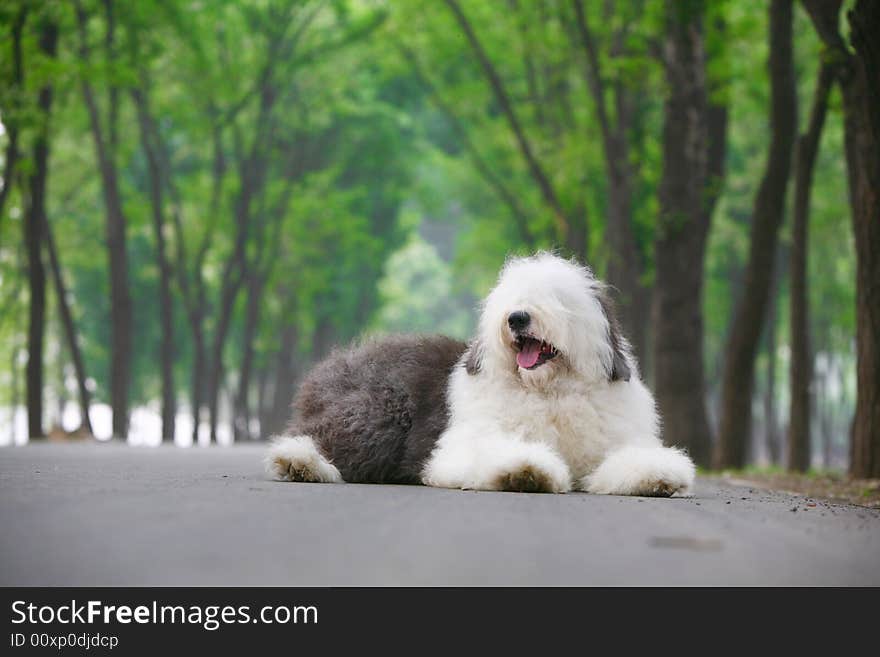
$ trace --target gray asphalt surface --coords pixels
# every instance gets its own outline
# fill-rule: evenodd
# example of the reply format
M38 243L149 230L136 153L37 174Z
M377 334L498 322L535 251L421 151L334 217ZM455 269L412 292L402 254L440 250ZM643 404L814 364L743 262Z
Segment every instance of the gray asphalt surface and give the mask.
M105 444L40 445L0 449L0 586L165 586L491 585L880 585L880 512L859 507L809 502L806 498L701 480L692 499L630 498L581 494L549 495L453 491L404 486L294 484L268 481L261 470L262 447L193 449L137 448Z

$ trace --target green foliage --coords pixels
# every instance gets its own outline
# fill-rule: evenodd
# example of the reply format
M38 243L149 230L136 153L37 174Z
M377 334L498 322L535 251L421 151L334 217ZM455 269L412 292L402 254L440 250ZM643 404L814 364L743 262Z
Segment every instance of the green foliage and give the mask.
M385 274L379 282L379 291L381 306L374 321L374 328L381 332L403 332L440 333L464 339L471 333L472 325L471 312L462 301L454 297L452 277L449 265L443 262L433 247L415 234L404 247L390 256L386 262Z
M4 158L12 126L20 133L20 159L0 227L0 406L12 399L12 360L20 367L27 306L21 223L34 134L47 119L35 110L38 89L49 82L54 85L48 213L57 240L89 376L96 381L96 399L107 400L110 333L109 285L102 187L81 83L94 87L102 120L108 122L113 93L119 102L116 161L127 221L130 286L135 301L132 400L139 404L159 397L159 279L148 171L131 90L146 92L166 159L163 163L165 236L173 265L205 285L207 337L214 335L229 262L239 245L238 206L258 160L266 170L248 205L245 260L265 278L255 338L245 344L248 291L237 293L226 347L227 389L236 385L238 365L250 347L261 374L274 370L283 330L296 326L300 356L309 358L327 332L334 342L351 339L364 331L441 331L465 338L472 328L475 302L489 289L506 254L560 246L553 214L530 173L507 119L447 3L424 0L217 0L142 0L114 3L115 46L105 48L108 21L102 1L85 0L87 60L82 57L74 3L8 1L0 9L0 157ZM504 85L525 134L569 218L588 219L590 264L603 276L608 266L608 178L597 108L586 77L587 61L569 1L462 2L461 6ZM768 141L767 14L765 2L706 2L708 71L712 102L728 104L730 120L724 187L712 223L704 271L707 382L718 381L723 346L746 258L751 209L765 161ZM661 59L666 17L662 3L584 3L606 89L604 106L613 123L621 109L615 102L616 88L630 93L633 122L624 140L633 175L633 224L646 282L651 282L661 156L665 81ZM820 150L812 199L809 275L814 349L833 354L853 371L854 263L847 197L840 98L835 90ZM795 31L800 120L804 126L822 50L804 11L797 7ZM194 348L179 271L174 283L175 374L180 398L187 398ZM58 59L51 61L38 53L37 24L47 18L58 21L61 36ZM14 19L26 7L23 84L16 84L11 54ZM780 385L786 378L787 286L783 275L776 332L780 343ZM515 198L534 244L526 246L513 209L485 174L488 170Z
M766 44L767 14L764 2L727 3L726 29L733 38L728 41L730 69L730 120L725 189L712 223L705 272L704 316L707 327L707 380L717 382L726 332L738 293L749 244L749 224L752 207L766 159L766 146L769 140L767 113L769 85L766 73L767 49ZM855 261L847 195L845 161L843 157L843 126L838 89L832 92L829 115L824 128L811 199L808 272L813 350L837 353L851 369L854 365L854 299ZM798 83L800 130L807 124L822 48L805 12L795 11L795 60ZM790 241L788 221L783 229L780 264L781 268L776 332L782 351L778 368L779 388L783 388L787 377L785 345L788 341L788 294L786 262Z

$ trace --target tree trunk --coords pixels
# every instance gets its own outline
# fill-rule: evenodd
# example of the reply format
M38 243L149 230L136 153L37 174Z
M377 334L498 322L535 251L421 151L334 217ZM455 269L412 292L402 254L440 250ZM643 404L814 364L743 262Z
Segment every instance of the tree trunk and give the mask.
M615 85L617 113L613 121L606 108L606 86L597 50L584 8L582 0L573 0L577 30L586 58L586 78L594 103L601 133L608 189L608 206L606 226L606 241L610 247L608 256L607 279L614 290L621 323L630 340L633 351L639 359L644 360L646 355L649 307L649 291L641 282L644 267L633 228L632 200L634 175L630 160L628 137L633 129L629 98L621 87Z
M270 210L262 208L258 219L254 238L255 246L253 260L247 267L245 278L247 297L245 312L245 324L242 339L242 361L239 374L239 386L234 405L234 419L233 423L235 439L252 439L250 395L256 337L259 328L264 292L278 259L281 241L280 236L283 218L288 208L295 178L288 178L286 186L280 195L279 203ZM273 234L266 238L266 229L267 217L273 221Z
M790 311L791 353L789 382L790 388L790 408L787 444L788 450L788 468L793 471L804 472L809 469L811 457L810 426L810 388L813 377L812 358L808 334L809 316L807 268L809 207L814 168L827 108L828 95L833 81L833 69L827 64L823 64L819 72L811 114L807 130L797 141L794 180L794 211L790 268Z
M330 318L323 317L318 320L312 342L312 350L310 356L311 362L318 362L328 355L339 340L338 332Z
M10 369L11 373L11 414L9 426L10 430L10 445L16 445L17 412L19 404L19 393L20 389L19 380L19 358L20 346L16 340L11 351Z
M775 403L776 397L776 368L777 334L776 330L778 309L778 276L776 278L769 302L767 323L765 336L767 363L764 403L765 437L769 460L774 466L780 462L780 453L779 436Z
M851 77L843 85L846 153L857 261L856 298L857 398L852 437L853 447L849 473L856 478L880 478L880 190L880 90L880 45L876 39L880 27L880 3L867 0L859 0L850 14L851 38L855 51Z
M43 390L43 358L45 315L45 273L41 255L43 216L45 209L45 184L47 173L48 146L45 135L39 137L34 149L35 170L30 177L30 206L23 224L28 263L29 307L28 340L26 375L26 395L28 415L28 433L31 440L43 438L45 434L42 426L43 414L42 394Z
M633 352L641 362L646 360L647 343L650 309L651 290L642 283L644 268L632 226L633 219L631 201L633 192L629 175L619 175L616 179L612 178L609 187L609 201L607 231L610 248L607 276L609 284L617 291L616 299L622 326L631 343ZM630 155L625 151L611 156L625 161Z
M159 271L159 304L161 331L160 356L162 387L162 441L174 443L176 414L176 400L174 380L174 356L173 301L171 293L172 270L166 250L163 189L162 184L162 169L159 155L155 141L157 137L155 124L150 113L148 98L143 90L133 89L131 93L137 112L141 136L141 142L147 161L149 176L149 194L151 203L153 231L156 242L156 259Z
M269 415L271 411L269 391L270 368L267 362L259 369L258 378L258 391L257 410L259 426L259 433L251 439L266 439L266 429L269 423Z
M830 469L832 464L832 451L833 421L832 410L829 403L829 383L831 376L831 370L825 372L822 378L821 395L815 396L816 402L814 405L814 416L819 425L821 433L822 451L822 460L823 468Z
M282 433L290 420L292 404L294 396L294 386L296 375L296 369L294 365L294 358L297 348L298 335L295 327L289 326L282 331L280 350L277 359L273 397L267 425L262 431L264 437Z
M193 446L197 446L202 418L202 410L205 397L207 356L207 346L205 334L206 297L205 282L202 274L204 259L209 249L212 236L212 223L206 230L191 269L193 280L191 284L187 261L182 221L179 210L179 198L169 176L167 180L173 201L176 206L172 211L172 225L175 231L176 253L176 265L173 269L184 304L192 342L193 359L190 382L190 399L193 424L191 439ZM212 199L209 209L210 222L219 211L219 192L223 174L222 170L213 182ZM163 155L164 168L171 176L171 164L159 140L160 151ZM222 146L215 138L215 148ZM214 175L218 175L216 167L216 154Z
M755 201L752 219L749 254L742 293L735 308L725 352L720 423L714 463L717 468L742 468L745 464L751 428L755 357L766 314L770 286L774 273L779 228L782 224L797 121L797 111L792 46L792 0L773 0L770 7L769 64L771 91L771 140L767 165Z
M50 132L49 127L53 97L53 86L47 83L39 90L38 101L41 123L34 145L33 160L33 171L29 178L29 201L27 215L23 224L28 264L28 276L30 297L28 337L28 357L26 373L26 394L28 413L28 427L30 439L39 439L45 436L42 424L43 416L42 394L43 390L43 348L44 344L46 279L42 256L42 246L46 221L46 190L48 173ZM57 50L58 28L55 23L45 20L40 24L39 37L39 50L49 58L55 58Z
M193 421L192 440L192 446L198 446L199 432L201 422L201 412L204 399L206 363L206 347L201 318L191 325L193 341L193 363L191 375L191 400Z
M231 265L227 267L217 315L217 323L211 347L211 362L208 375L207 386L210 433L210 442L216 442L218 436L220 389L225 372L223 354L235 304L240 289L245 266L243 249L241 256L233 255L233 260Z
M697 11L684 11L674 3L667 3L667 36L664 61L669 92L665 104L663 138L663 175L660 186L660 214L655 249L656 278L653 295L654 363L655 392L663 420L665 441L686 449L697 464L707 465L710 453L710 432L705 404L702 304L703 263L711 210L705 206L709 173L710 135L708 121L708 98L706 82L706 62L703 39L703 15Z
M126 244L126 218L123 210L119 188L115 154L108 146L107 135L113 136L116 128L111 124L105 133L92 86L84 77L82 83L83 96L86 104L102 182L102 190L106 214L105 235L109 261L111 342L110 349L110 397L113 416L112 427L114 438L126 439L128 431L128 391L131 361L132 308L128 280ZM87 35L87 16L78 1L76 6L80 38L80 56L84 63L89 59ZM111 105L108 112L111 119L117 115L117 109L111 106L118 99L111 93Z
M12 108L7 107L3 118L8 140L4 160L4 168L2 176L3 187L0 191L0 229L5 216L4 212L5 204L8 194L12 187L19 153L18 144L19 135L18 120L9 120L9 111L19 109L14 104ZM22 37L27 14L27 6L22 6L17 12L11 28L13 71L12 88L17 94L21 93L24 81L24 74L22 44ZM19 100L16 96L16 105Z
M249 401L254 355L254 349L261 305L264 280L260 274L253 273L248 276L247 287L247 300L245 312L245 324L242 339L242 359L239 375L238 390L234 406L234 436L236 441L251 439L250 420L250 405Z
M55 382L56 384L54 391L55 399L55 416L50 423L50 427L57 427L64 430L64 411L67 403L66 374L66 364L63 349L59 348L55 362L57 378ZM56 326L56 338L59 345L65 341L63 326Z
M853 52L847 47L838 29L840 2L828 0L804 0L804 4L820 37L831 52L828 61L833 62L843 98L845 145L849 192L856 251L856 315L857 393L856 409L851 428L850 475L860 478L880 478L880 284L880 157L880 48L876 36L880 27L880 4L871 0L858 0L848 14Z
M114 165L102 174L105 184L105 199L107 210L107 227L106 236L109 254L111 289L111 405L113 414L112 425L114 438L126 439L128 432L128 390L130 374L131 350L132 308L128 284L126 244L126 220L122 210Z
M240 189L235 205L236 237L233 253L225 265L219 306L211 349L211 362L208 381L208 403L211 441L216 441L219 418L219 395L224 373L223 352L238 295L253 263L249 262L247 246L252 234L252 224L262 225L263 217L255 217L251 207L253 200L259 197L265 190L268 162L265 150L274 126L272 111L278 96L271 79L267 77L260 88L260 102L256 134L247 156L238 156L238 170ZM254 246L257 253L262 251L263 244L258 240ZM261 229L257 235L262 239L263 233Z
M216 113L211 110L213 153L211 191L207 217L207 226L200 240L194 257L188 257L181 213L182 202L174 181L173 165L167 148L158 131L154 133L155 147L158 154L162 170L167 173L164 179L171 201L171 226L174 232L174 252L175 264L171 269L176 281L184 307L192 342L193 360L190 376L190 399L193 424L191 438L193 446L197 446L202 418L202 410L205 397L205 378L207 363L207 350L205 332L205 318L207 310L206 283L203 275L205 259L210 249L220 209L222 190L226 169L222 128L216 121Z
M72 358L78 388L81 418L81 426L86 428L90 435L94 435L90 417L90 393L87 386L87 379L82 355L72 314L67 297L67 290L64 280L56 245L49 222L47 220L44 225L45 246L49 257L50 267L58 301L59 314L61 319L65 337Z

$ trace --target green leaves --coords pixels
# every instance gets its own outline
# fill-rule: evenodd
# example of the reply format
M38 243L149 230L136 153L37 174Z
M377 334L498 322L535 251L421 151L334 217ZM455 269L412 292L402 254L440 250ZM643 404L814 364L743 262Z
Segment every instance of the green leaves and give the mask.
M17 183L29 173L31 142L43 119L35 109L37 89L51 79L58 93L51 128L49 206L91 377L97 378L99 399L107 392L109 304L100 183L80 88L83 78L95 88L102 117L111 87L120 93L117 163L128 225L131 287L137 303L133 397L139 403L157 395L157 275L145 162L129 88L147 89L162 148L168 252L182 251L189 276L204 286L205 330L213 331L227 263L237 247L236 205L255 171L266 177L249 200L246 260L267 277L256 340L256 362L273 369L282 330L296 325L305 356L319 327L331 325L339 341L368 330L440 330L464 337L470 329L474 303L491 286L504 255L561 246L556 212L541 189L478 58L447 4L430 0L163 0L115 1L115 52L105 49L107 22L102 2L86 0L88 61L80 59L73 2L58 0L36 3L10 0L0 5L0 118L7 129L0 137L0 153L6 153L10 126L19 129L22 155L0 227L0 322L0 363L9 363L23 327L13 319L26 309L19 249L21 210L27 202ZM587 76L589 63L569 0L458 1L497 74L524 135L568 222L588 221L590 264L604 277L610 261L609 176L598 109ZM766 2L704 2L710 99L730 105L727 175L709 239L704 286L707 364L717 363L748 243L748 217L767 148ZM644 283L652 279L662 147L664 3L582 3L597 53L604 106L612 126L625 115L622 156L632 173L631 218ZM818 347L852 357L854 267L843 158L843 130L835 91L818 161L811 219L810 287ZM807 99L819 60L827 56L801 8L795 12L797 70L801 99ZM194 352L181 289L175 286L178 383L184 396ZM39 54L36 25L48 11L61 25L59 57L54 61ZM242 293L235 306L225 358L234 385L246 304ZM23 78L17 83L12 48L16 17L27 8L21 42ZM10 396L10 377L0 380L0 395ZM683 13L692 3L673 3Z

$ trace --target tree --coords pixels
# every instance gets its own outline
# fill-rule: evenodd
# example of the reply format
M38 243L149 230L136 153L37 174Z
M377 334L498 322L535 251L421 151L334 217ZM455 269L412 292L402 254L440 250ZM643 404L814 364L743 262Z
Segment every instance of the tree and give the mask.
M713 464L718 468L743 467L746 461L752 415L751 410L754 381L754 367L758 344L765 321L770 286L774 273L778 235L783 219L797 120L797 110L792 45L792 0L772 0L770 7L769 50L769 68L771 92L770 124L772 134L766 166L754 204L750 234L749 251L742 290L735 308L725 349L719 429Z
M456 0L445 0L446 4L463 32L486 77L494 97L506 119L524 161L547 206L551 211L560 241L576 256L582 261L587 261L587 246L589 242L588 225L585 210L578 216L573 210L570 214L564 209L557 189L537 155L533 144L527 135L507 89L472 25Z
M518 235L524 245L532 249L536 246L535 237L529 227L529 219L521 201L486 159L462 122L423 69L415 52L404 44L399 42L397 46L403 57L409 64L416 79L443 115L461 146L467 153L477 171L508 209L516 225Z
M636 236L633 207L638 168L631 158L629 140L636 127L636 92L619 79L610 84L606 82L607 74L602 68L595 38L589 24L582 0L572 0L577 31L586 59L585 75L596 109L596 116L600 127L608 188L608 208L606 222L606 234L610 247L607 280L617 292L620 320L638 357L645 359L647 355L647 339L650 309L650 287L643 282L646 267ZM621 55L624 48L626 23L612 35L613 50ZM609 112L606 99L609 95L616 112Z
M333 345L376 330L444 330L462 337L505 256L552 247L583 258L611 288L646 381L655 389L668 440L684 446L704 465L724 392L734 387L769 419L789 403L786 354L816 370L816 419L837 462L847 419L856 411L856 367L870 350L855 358L857 248L848 229L844 124L830 108L811 180L808 234L802 218L801 146L790 165L795 184L791 234L778 227L766 304L751 270L767 268L761 241L761 211L780 219L783 203L755 202L759 181L784 177L778 157L765 165L772 134L784 121L767 121L783 86L765 71L768 12L754 10L759 2L592 3L576 0L479 2L412 0L378 4L341 0L217 0L193 9L185 0L33 2L10 0L0 8L0 169L4 178L0 203L0 408L16 400L9 382L25 381L29 316L44 317L43 404L67 397L58 373L75 370L81 407L112 404L120 435L119 382L124 366L127 408L161 408L164 439L172 437L175 405L192 409L194 439L213 425L213 437L242 439L284 428L298 377ZM833 87L852 85L861 58L860 31L840 28L840 4L806 2L830 22L804 31L810 17L794 11L798 93L811 97L823 63L833 70ZM45 224L27 237L44 264L49 297L30 296L25 235L37 165L35 142L45 122L37 103L40 87L49 79L54 83ZM755 331L761 390L745 390L748 370L727 367L726 341ZM873 188L864 137L846 135L851 152L865 161L852 169L854 195ZM60 45L52 62L39 51L40 19L57 19ZM803 272L785 265L789 247L803 251ZM744 318L742 304L765 307L759 317ZM421 257L410 245L421 244L437 258ZM863 110L853 120L870 126Z
M131 95L137 112L142 147L148 164L149 180L149 193L152 218L153 232L156 244L156 260L159 271L159 304L161 331L160 362L162 385L161 397L162 433L162 441L173 442L175 433L176 399L173 368L175 351L174 344L173 302L171 293L172 271L167 251L165 232L164 186L162 180L162 167L156 139L157 130L149 107L148 84L145 74L142 74L142 84L140 88L131 89Z
M46 272L43 263L43 243L46 224L46 186L49 173L49 120L52 109L53 90L51 82L47 82L40 89L37 105L40 112L41 123L34 144L34 169L28 180L28 208L24 223L24 240L27 247L28 261L28 279L30 295L30 310L28 326L27 402L28 414L28 432L31 438L43 438L43 348L46 313ZM50 18L45 16L40 19L39 36L40 53L53 60L58 49L58 25Z
M79 394L81 425L88 431L89 435L94 435L89 409L91 396L88 388L83 357L68 298L68 292L62 272L61 265L51 225L47 220L44 225L44 242L49 260L58 306L58 310L74 369Z
M102 119L95 92L87 75L83 75L81 82L82 91L87 109L101 180L106 215L105 236L108 255L111 296L111 336L110 395L113 414L113 437L126 439L128 431L128 401L131 367L132 305L129 284L126 243L126 231L127 219L123 208L117 162L119 99L117 85L108 84L106 119ZM79 38L79 56L84 66L92 61L88 30L89 17L80 0L75 0ZM116 48L114 0L104 0L105 20L105 53L108 62L113 62Z
M820 67L809 121L806 131L798 138L795 154L793 231L790 260L791 299L790 304L791 353L789 382L790 388L790 405L788 439L788 469L803 472L809 468L811 458L810 427L810 389L813 378L812 356L808 332L809 319L807 268L809 208L814 168L828 103L828 97L833 81L833 68L824 62Z
M781 454L782 444L777 419L777 394L776 363L778 356L778 340L779 308L782 295L780 287L788 268L789 250L781 243L777 249L777 257L780 265L775 269L768 301L767 319L764 334L765 353L767 362L766 369L766 378L763 405L763 416L766 446L770 463L776 465L781 463Z
M654 108L653 95L639 92L653 84L654 63L646 54L647 11L641 6L621 8L607 2L598 10L577 0L561 3L525 3L509 0L505 11L446 0L455 28L452 38L432 36L431 21L422 30L426 36L407 36L411 42L422 41L421 52L437 54L430 65L417 67L430 73L431 95L482 178L507 207L518 237L509 250L553 246L592 265L609 282L634 352L650 367L647 345L650 325L650 220L646 221L652 159L642 148L651 138L647 124ZM483 81L488 92L483 112L472 107L474 76ZM507 193L514 182L513 171L527 187L514 195ZM596 30L590 23L600 19L608 29ZM414 48L403 47L407 60L412 63ZM459 42L467 44L463 58ZM499 143L509 152L499 153ZM487 161L486 151L496 155Z
M46 282L42 251L46 221L46 205L50 142L49 124L53 100L53 85L47 81L40 89L37 104L40 114L41 122L33 147L33 157L34 169L28 180L28 204L27 215L23 224L25 241L28 257L28 276L30 297L28 333L28 359L26 380L29 436L33 439L44 437L42 422L43 410L42 400L43 388L43 350L45 327L45 300ZM50 17L45 16L40 19L39 32L39 46L41 54L50 59L56 58L58 38L58 26Z
M249 277L253 262L248 256L248 243L261 244L265 236L263 217L259 216L257 208L264 198L272 160L270 156L279 118L275 110L281 94L281 83L278 78L287 71L279 71L281 64L293 58L300 38L316 14L307 14L291 27L294 4L289 2L283 9L270 11L271 20L264 23L267 55L250 95L257 100L257 112L252 127L253 136L247 145L240 125L232 123L235 168L239 182L239 190L235 200L233 212L235 231L235 241L231 256L225 262L214 333L209 353L211 362L208 372L207 391L211 441L217 441L220 388L225 374L224 350L238 296Z
M663 127L663 175L660 185L660 214L655 249L655 279L653 315L655 338L654 372L656 396L663 416L665 437L672 443L686 448L699 465L708 465L710 453L710 433L705 404L702 303L703 264L712 211L722 185L725 149L726 111L724 105L710 104L706 69L705 10L701 3L667 2L664 59L668 88Z
M880 21L880 4L859 0L848 14L852 53L839 33L838 23L841 1L804 0L804 4L821 39L829 50L843 98L845 149L853 230L856 247L856 299L857 403L852 425L850 471L854 477L880 477L880 287L877 283L880 278L880 199L877 192L880 187L880 119L877 109L880 104L880 56L876 36Z
M13 112L20 109L24 80L23 53L23 36L28 10L27 4L16 8L12 24L11 35L13 70L8 92L13 95L7 102L4 109L12 108ZM10 117L7 109L2 116L8 139L4 159L4 167L2 175L3 186L0 190L0 229L2 226L5 206L13 181L19 156L19 125L20 117Z

